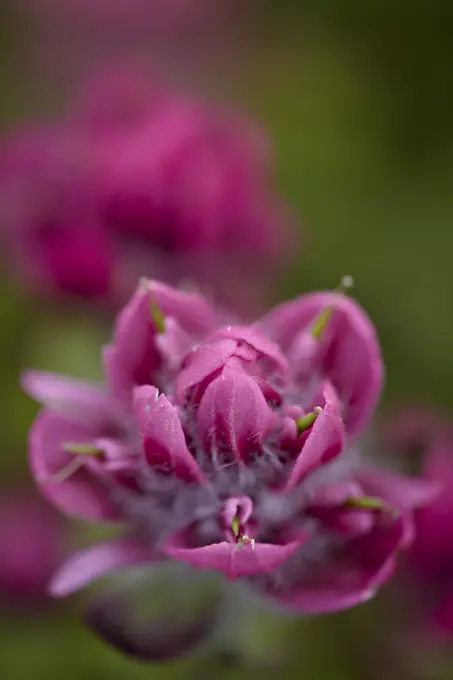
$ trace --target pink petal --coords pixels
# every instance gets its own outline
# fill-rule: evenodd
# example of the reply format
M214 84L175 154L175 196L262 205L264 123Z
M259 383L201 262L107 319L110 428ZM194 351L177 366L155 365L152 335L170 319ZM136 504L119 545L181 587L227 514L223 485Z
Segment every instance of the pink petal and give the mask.
M320 312L332 303L335 307L335 312L326 329L321 342L320 358L323 375L332 383L347 406L345 417L346 433L353 435L362 430L373 414L381 391L383 379L383 368L380 349L375 330L370 320L362 308L352 299L336 293L321 292L298 298L271 311L257 326L282 347L283 351L290 352L299 334L308 329L311 323Z
M371 599L379 587L389 579L395 568L397 551L404 540L404 523L398 520L378 526L366 535L345 542L343 546L329 555L325 555L319 563L315 562L302 568L299 582L288 592L282 593L274 588L268 589L267 594L284 607L307 613L318 613L338 611L349 608Z
M348 510L344 509L336 512L331 511L331 518L323 518L324 523L329 526L331 530L337 533L350 538L356 537L367 534L372 530L375 523L374 512L367 510L362 510L358 509Z
M348 508L344 505L349 499L358 498L366 494L356 482L336 483L317 489L313 497L310 501L309 514L317 519L334 532L351 537L360 536L372 530L375 523L375 515L373 511L357 508Z
M122 361L115 346L113 345L104 345L101 350L102 362L107 384L109 389L115 400L122 402L126 401L129 397L134 385L133 374L129 369L126 363Z
M235 517L239 514L239 520L241 524L246 524L253 512L253 503L249 497L245 496L240 496L238 497L234 497L228 498L225 504L223 514L225 523L227 527L230 527Z
M30 431L30 464L32 473L42 493L65 514L93 520L113 521L122 519L119 510L114 503L108 486L102 479L82 467L63 481L51 481L75 458L62 450L62 443L67 442L92 442L94 438L93 433L85 426L74 422L63 415L45 410L39 414Z
M147 290L151 293L152 297L164 314L164 316L173 317L186 332L195 336L202 337L215 328L217 324L217 317L215 312L207 300L203 296L193 292L189 292L177 289L157 281L149 280L146 285Z
M182 360L191 346L192 342L190 336L182 329L177 321L174 318L170 317L165 320L165 331L156 336L156 346L167 367L172 371L179 369Z
M272 385L268 382L257 377L256 381L260 388L267 402L275 407L281 406L282 402L282 396L278 390Z
M325 530L335 533L348 538L354 538L369 533L373 529L375 522L375 514L372 510L336 508L318 506L310 510L310 515L323 524Z
M204 298L193 293L183 292L151 280L143 280L131 300L119 315L114 336L114 353L110 351L106 357L106 362L111 385L116 387L116 394L120 389L123 395L135 385L154 383L153 377L162 360L168 360L168 351L178 348L177 357L179 361L190 348L193 336L204 336L212 327L215 322L214 312ZM151 309L152 301L157 305L170 326L162 333L158 333L152 318Z
M83 588L99 578L115 570L125 567L153 561L149 550L129 541L117 539L90 547L75 554L64 563L53 577L49 586L50 593L55 597L65 597Z
M214 337L224 337L232 339L238 342L243 342L250 346L260 355L281 372L285 375L288 373L288 366L286 360L278 346L257 330L250 326L228 326L215 333Z
M330 507L338 507L343 505L349 498L357 498L365 494L357 482L353 481L349 481L347 482L340 482L331 484L317 488L313 496L310 500L310 505L316 505Z
M114 334L113 345L114 349L105 349L104 354L104 359L109 385L116 397L123 398L130 396L130 391L135 385L146 384L153 381L153 376L160 363L160 357L155 344L156 331L151 314L149 289L141 282L136 291L129 302L118 315Z
M22 377L22 387L31 397L53 411L62 413L67 418L83 422L90 426L99 427L111 423L113 409L112 402L105 389L99 384L73 379L60 375L46 372L34 371L26 371Z
M104 452L103 457L95 456L88 457L87 466L97 472L105 473L105 471L116 472L122 471L127 472L129 471L134 472L144 465L145 461L141 447L139 449L116 439L103 437L97 439L93 442L95 446Z
M290 355L290 361L292 366L295 379L300 382L309 384L312 378L316 373L319 368L320 345L318 340L308 330L300 333L296 338L291 348Z
M237 347L237 343L232 340L227 339L211 344L205 344L196 349L188 358L186 367L180 373L176 381L176 393L179 400L183 403L187 394L192 388L198 385L217 371L221 369L230 357L232 357Z
M349 590L341 591L341 589L327 588L300 589L289 596L277 597L275 599L277 603L289 609L308 614L316 614L329 613L346 610L354 607L371 599L374 596L375 592L366 585L363 587Z
M220 376L213 381L207 388L200 403L197 416L197 423L207 452L211 452L213 448L220 446L228 451L238 460L242 460L250 453L259 450L261 442L273 421L273 414L255 380L242 372L226 367Z
M195 480L202 482L204 478L196 461L188 450L179 417L176 409L162 393L159 397L157 388L150 386L143 386L134 389L134 410L137 418L147 460L151 466L169 466L174 473L188 481Z
M240 577L259 573L272 572L285 561L300 547L301 543L296 541L282 545L255 543L254 548L249 544L233 544L226 541L192 549L181 547L175 543L167 543L163 549L165 553L172 557L183 561L197 568L218 570L223 572L232 580Z
M340 413L341 405L335 392L328 383L323 390L325 402L322 412L318 416L311 429L287 481L286 488L291 489L298 485L311 471L335 457L342 451L344 442L344 431Z
M354 476L364 490L365 494L376 496L383 499L389 506L402 511L408 511L431 504L438 496L441 488L438 482L418 478L408 477L376 468L364 468Z

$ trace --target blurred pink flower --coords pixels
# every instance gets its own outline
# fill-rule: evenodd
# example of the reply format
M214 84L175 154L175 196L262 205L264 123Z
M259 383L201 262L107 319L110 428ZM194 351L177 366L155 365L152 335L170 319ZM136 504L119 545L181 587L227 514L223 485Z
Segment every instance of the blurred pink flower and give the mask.
M384 378L379 346L372 324L360 306L339 292L307 295L281 305L252 325L241 325L215 310L202 296L177 290L155 281L143 280L118 318L111 344L103 350L107 387L82 383L56 375L31 372L24 374L24 388L44 406L30 433L30 460L32 472L44 495L66 514L92 520L119 521L128 528L124 537L82 551L65 563L52 580L51 589L56 597L71 594L112 570L139 564L150 566L168 560L204 570L216 570L232 581L240 580L271 603L296 612L317 613L345 609L369 600L394 571L398 551L407 547L412 536L412 510L432 500L432 485L368 467L361 459L356 437L372 418ZM107 639L130 651L133 632L118 624L118 610L106 601L93 610L91 622ZM134 650L142 656L154 656L154 650ZM152 644L149 630L145 639Z
M15 131L4 141L0 164L3 191L1 205L6 242L12 249L17 270L33 287L97 300L126 299L139 275L151 275L172 282L191 279L216 292L227 303L253 307L275 269L289 251L288 211L272 187L267 139L259 129L240 118L169 90L157 80L150 84L136 74L119 70L95 80L69 116L55 123L39 124Z
M63 520L35 492L19 490L11 491L1 490L0 500L0 599L16 603L20 600L30 605L44 600L47 594L47 586L50 578L63 556Z
M433 634L433 640L442 638L445 633L453 634L453 422L440 412L419 405L411 408L407 407L392 415L384 430L385 437L395 450L402 453L419 457L423 475L426 480L437 484L440 491L435 501L425 508L418 510L415 516L415 540L406 560L405 585L410 584L413 595L413 602L419 606L418 620L426 631Z

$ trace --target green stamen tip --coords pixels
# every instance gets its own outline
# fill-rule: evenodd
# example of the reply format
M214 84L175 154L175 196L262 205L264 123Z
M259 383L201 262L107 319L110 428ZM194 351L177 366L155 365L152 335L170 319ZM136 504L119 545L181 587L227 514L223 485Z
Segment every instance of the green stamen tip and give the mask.
M395 517L398 516L398 511L390 506L389 506L381 499L377 497L363 496L364 497L352 498L348 499L345 504L345 508L353 508L371 510L381 510L389 512Z
M165 333L165 317L162 311L156 302L151 298L150 307L150 312L152 320L156 327L157 333Z
M63 444L63 449L66 453L76 455L98 456L104 454L103 450L99 448L89 444L78 443L72 442L67 442Z
M238 515L237 516L236 514L231 523L231 528L235 537L239 539L240 531L240 519Z
M315 321L313 325L311 333L313 338L320 340L321 336L332 316L333 312L333 306L328 306L320 312Z
M321 311L315 319L312 325L312 329L311 331L312 337L318 340L320 339L332 316L334 311L334 305L329 305ZM352 276L348 275L344 275L334 292L337 293L346 293L353 287L354 283Z
M296 423L298 431L298 434L302 434L305 431L311 427L316 420L318 416L322 411L322 407L316 406L313 411L300 418L296 419Z

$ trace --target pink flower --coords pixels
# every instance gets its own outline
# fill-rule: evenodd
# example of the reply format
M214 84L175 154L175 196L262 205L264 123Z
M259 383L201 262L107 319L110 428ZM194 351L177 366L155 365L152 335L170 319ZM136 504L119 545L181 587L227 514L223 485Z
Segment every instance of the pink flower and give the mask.
M152 275L168 281L194 280L210 289L214 289L228 302L250 308L269 277L269 267L275 268L287 251L288 239L286 210L271 186L267 143L260 132L244 120L169 90L157 81L149 85L139 74L118 70L94 80L73 111L60 121L16 131L5 143L0 168L3 190L0 204L6 244L21 275L40 290L98 300L126 300L140 275Z
M442 413L419 405L402 409L394 414L385 427L386 440L399 452L420 459L412 462L421 464L423 478L440 489L435 501L418 511L415 516L415 540L405 562L405 585L413 595L413 602L418 608L418 620L427 632L433 634L432 639L441 639L444 635L453 633L453 448L453 425Z
M313 613L341 610L368 600L393 572L398 551L408 545L412 532L411 509L430 501L431 489L421 483L362 466L356 437L372 417L381 389L383 373L379 347L373 327L361 307L340 292L314 293L282 305L252 325L241 325L216 312L203 297L144 279L118 318L111 344L104 348L106 387L87 385L65 378L31 372L24 376L24 387L45 406L30 432L30 459L32 472L44 495L66 514L92 520L110 520L127 524L126 535L115 541L89 548L68 561L54 577L50 588L57 597L72 593L111 570L137 564L149 565L169 560L202 570L218 571L231 581L240 580L265 598L290 610ZM111 614L95 618L97 628L126 648L127 644L110 629Z
M2 490L0 497L0 534L1 546L0 569L0 596L2 600L12 601L16 606L19 600L26 604L28 608L31 604L42 603L46 596L49 579L63 557L63 520L39 497L29 491L15 489L13 493Z

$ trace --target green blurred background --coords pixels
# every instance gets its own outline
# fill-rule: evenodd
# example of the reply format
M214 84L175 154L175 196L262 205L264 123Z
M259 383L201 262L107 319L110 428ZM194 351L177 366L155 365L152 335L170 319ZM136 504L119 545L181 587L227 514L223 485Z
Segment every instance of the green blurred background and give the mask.
M285 278L275 283L275 300L313 288L334 287L343 273L353 274L356 283L355 294L374 317L382 343L388 378L382 407L409 399L419 399L453 409L452 362L453 304L453 4L439 0L403 0L398 3L345 0L269 0L238 9L219 50L189 60L190 43L172 54L170 75L207 93L246 108L266 125L274 143L277 178L282 191L298 212L301 235L300 257ZM104 335L99 319L74 309L39 308L3 276L0 294L2 475L6 486L28 478L26 466L26 433L36 409L17 387L18 371L29 365L95 378L100 373L98 346ZM77 616L78 604L58 604L44 617L7 613L0 635L0 659L7 678L125 679L147 677L264 677L261 669L205 667L199 658L162 667L143 666L120 656L87 633ZM322 680L373 677L367 651L390 614L376 601L354 612L310 621L250 625L241 643L253 658L266 658L269 650L284 644L293 660L278 676L299 674ZM59 55L50 45L50 66L31 69L28 48L41 40L33 26L12 2L1 10L0 114L4 125L42 111L58 110L71 83L50 68ZM165 71L168 52L141 40L142 53ZM115 43L117 57L127 55L133 40ZM430 660L428 677L450 673ZM384 668L375 677L389 678Z

